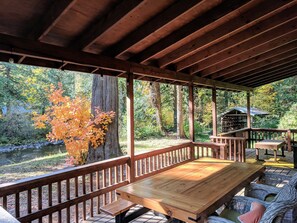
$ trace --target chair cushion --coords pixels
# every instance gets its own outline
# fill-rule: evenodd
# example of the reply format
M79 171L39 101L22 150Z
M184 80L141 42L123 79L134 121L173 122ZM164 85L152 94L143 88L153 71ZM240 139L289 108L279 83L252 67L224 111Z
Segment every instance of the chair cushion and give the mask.
M270 202L272 202L276 196L275 194L270 194L265 197L265 201Z
M220 217L230 220L236 223L240 223L240 220L239 222L238 218L240 215L241 214L233 210L229 209L225 209L220 213Z
M241 223L256 223L260 222L261 219L266 209L263 205L257 202L252 202L251 206L251 210L248 212L244 214L239 216L238 219Z

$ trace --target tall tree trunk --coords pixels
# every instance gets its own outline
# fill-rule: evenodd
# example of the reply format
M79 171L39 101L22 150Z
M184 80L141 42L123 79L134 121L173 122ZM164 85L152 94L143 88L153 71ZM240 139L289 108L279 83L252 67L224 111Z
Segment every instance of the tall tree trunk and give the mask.
M160 84L156 82L154 82L150 84L150 96L152 103L153 106L156 110L156 119L159 130L163 133L165 133L165 130L162 119L161 101Z
M183 97L182 86L177 86L177 134L178 138L184 138L185 136L184 128L183 117L183 105L182 107L183 101Z
M93 79L92 92L92 101L91 108L94 115L95 108L99 107L103 111L107 112L108 111L115 111L116 115L112 123L109 127L109 129L105 137L105 141L103 145L96 149L91 148L89 149L87 161L90 162L116 157L122 154L119 144L118 123L118 82L117 78L113 77L109 77L107 76L101 77L98 75L94 75Z
M173 88L173 98L174 100L173 101L174 115L173 119L174 117L174 131L177 132L177 92L176 85L174 85Z
M11 91L9 84L10 83L12 78L11 75L11 69L10 64L9 64L5 66L6 70L5 74L6 78L6 83L5 87L7 92L10 92L11 95L14 93L12 92ZM8 97L8 100L6 102L6 109L7 107L6 115L7 117L11 115L12 111L12 106L11 97Z

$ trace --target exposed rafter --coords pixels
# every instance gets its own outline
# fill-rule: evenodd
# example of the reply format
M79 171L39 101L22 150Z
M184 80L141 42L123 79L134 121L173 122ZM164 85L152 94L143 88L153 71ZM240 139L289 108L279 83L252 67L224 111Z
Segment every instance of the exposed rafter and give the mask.
M215 29L212 30L182 46L161 58L158 61L160 67L164 67L171 63L174 63L180 60L188 57L193 54L197 51L207 47L209 44L213 44L229 37L240 31L245 30L251 27L256 23L270 17L275 14L284 9L289 6L283 6L286 2L287 3L291 1L278 1L273 4L269 1L255 0L250 2L228 14L229 21L226 22ZM239 13L241 13L240 18L237 18ZM278 8L282 6L284 8ZM178 70L182 70L179 67Z
M168 8L147 22L143 25L132 32L123 39L117 43L106 49L102 54L105 55L115 57L119 55L124 52L135 44L142 40L151 34L155 32L164 26L173 22L177 18L182 15L184 15L195 6L200 4L201 0L188 0L186 4L182 1L178 1L174 4L173 4Z
M241 80L246 80L255 75L263 75L266 73L267 78L270 79L267 77L271 74L265 72L277 72L278 70L279 69L287 67L292 65L292 63L296 63L297 59L297 57L293 55L291 57L283 59L273 63L268 63L261 67L248 72L242 74L242 75L235 77L237 78L232 78L230 82L235 83L240 83Z
M189 23L178 30L172 33L149 47L145 50L131 58L131 61L140 62L144 62L149 59L156 54L162 51L170 46L175 43L189 37L191 35L207 25L217 20L222 17L249 1L249 0L226 0L219 5L208 11L199 17L193 20Z
M73 48L78 49L82 49L82 50L86 48L95 42L100 36L115 24L122 18L125 16L134 9L140 4L143 2L140 0L124 0L117 4L116 4L115 8L108 12L105 16L98 18L85 30L79 35L79 37L70 44Z
M56 63L64 62L70 64L85 66L88 66L92 68L101 67L101 68L115 71L130 72L137 74L141 74L149 77L160 78L164 79L196 84L207 86L215 86L218 88L222 88L234 90L251 90L251 88L247 88L245 87L204 78L198 77L192 77L189 75L184 73L172 71L165 69L149 66L107 57L61 47L29 40L19 38L7 35L0 34L0 52L3 53L12 54L22 56L28 56L34 58L50 61Z
M189 57L176 63L176 69L179 71L207 59L213 55L215 55L227 49L228 49L241 42L246 41L268 30L297 16L297 7L296 2L293 2L289 5L294 5L288 9L288 7L282 8L281 12L269 17L246 30L244 30L226 39L197 52Z
M28 33L27 37L30 39L37 40L41 40L51 29L58 21L64 13L65 13L73 6L76 1L77 0L60 0L52 3L51 7L43 14L41 18L37 20L35 25L31 26L31 30Z
M240 79L252 76L252 74L260 74L267 70L273 69L277 69L280 66L285 65L293 60L295 60L295 55L293 54L294 55L285 54L285 56L286 57L282 58L283 55L278 55L273 58L262 61L240 73L238 71L238 75L233 74L220 79L224 81L229 80L232 82L240 80ZM295 52L296 55L296 49L294 52Z
M196 72L202 73L202 76L205 77L219 70L227 67L237 63L238 55L245 54L243 58L245 58L249 55L254 52L254 55L258 55L259 53L268 51L276 47L272 44L277 44L276 48L277 47L284 42L287 43L285 40L286 38L286 34L290 34L292 32L296 31L297 25L297 17L291 20L280 26L278 26L248 40L238 44L234 45L234 46L208 58L191 67L189 72L192 74L198 73Z
M253 57L240 63L234 65L216 73L211 76L212 79L217 79L221 77L222 77L226 80L237 76L243 73L256 69L262 65L260 64L267 64L265 63L272 61L268 59L272 59L277 56L282 55L287 52L290 52L297 49L297 41L293 41L285 45L272 50L264 53L260 55L256 56Z
M31 26L30 25L30 30L28 31L27 38L34 40L42 40L42 39L54 26L59 20L62 16L64 14L72 7L77 0L61 0L57 2L53 2L51 6L47 11L46 13L42 15L42 17L37 20L35 25ZM22 63L25 58L25 56L19 58L18 63Z

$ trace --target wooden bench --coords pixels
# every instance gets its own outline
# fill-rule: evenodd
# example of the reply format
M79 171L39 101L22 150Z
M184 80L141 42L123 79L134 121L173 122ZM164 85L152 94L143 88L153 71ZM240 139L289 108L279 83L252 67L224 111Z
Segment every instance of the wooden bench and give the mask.
M115 217L116 223L124 223L129 222L138 217L144 214L150 210L144 207L137 210L128 215L126 215L129 210L133 207L137 205L136 204L126 200L120 198L118 200L111 203L100 208L101 211L107 214Z

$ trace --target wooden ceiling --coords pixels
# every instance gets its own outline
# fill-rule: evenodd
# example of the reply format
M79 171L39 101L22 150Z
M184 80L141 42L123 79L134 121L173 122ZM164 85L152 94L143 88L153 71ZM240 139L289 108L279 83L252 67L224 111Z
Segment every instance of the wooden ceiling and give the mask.
M12 56L17 63L49 67L123 77L132 72L137 79L181 84L191 84L235 90L250 90L255 87L296 75L297 71L297 0L203 0L99 0L26 0L21 2L17 0L0 0L0 61L8 61Z

